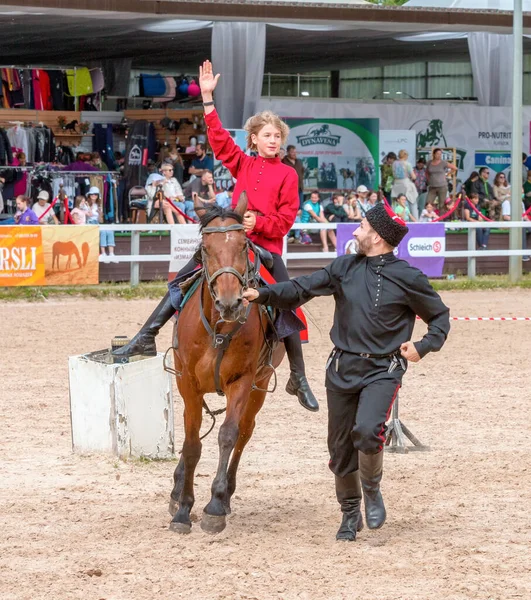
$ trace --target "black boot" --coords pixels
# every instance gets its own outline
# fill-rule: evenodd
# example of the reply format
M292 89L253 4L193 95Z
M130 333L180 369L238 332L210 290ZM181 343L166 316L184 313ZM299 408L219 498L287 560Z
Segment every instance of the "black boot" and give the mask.
M139 331L128 344L117 350L112 353L114 357L126 358L138 355L151 356L156 356L157 352L156 348L155 337L159 332L162 326L167 323L176 312L171 302L169 293L167 293L162 300Z
M383 451L376 454L370 455L359 452L359 469L365 505L365 510L367 525L370 529L378 529L384 525L386 518L386 511L382 495L380 489L380 483L382 478L383 468Z
M339 529L336 535L336 540L341 541L355 541L357 533L363 529L363 522L361 512L361 489L359 475L359 470L349 474L345 477L335 477L337 499L340 504L343 515L342 521Z
M297 373L292 371L291 373L285 389L288 394L297 396L300 404L309 411L315 412L319 410L319 406L318 402L310 388L309 384L305 375Z

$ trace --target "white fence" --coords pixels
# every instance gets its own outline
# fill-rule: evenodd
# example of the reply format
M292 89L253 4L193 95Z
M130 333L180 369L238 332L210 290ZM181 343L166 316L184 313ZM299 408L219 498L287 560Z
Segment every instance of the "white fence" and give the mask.
M448 258L459 258L463 257L468 259L468 278L476 277L476 257L497 257L526 256L531 254L531 250L522 249L512 250L476 250L476 244L475 229L482 229L486 228L495 229L531 229L531 223L523 221L515 222L444 222L445 230L468 229L468 249L455 251L445 250L444 256ZM140 255L140 232L151 232L168 231L172 230L172 225L146 224L139 225L125 224L118 224L114 225L104 224L99 227L104 230L112 230L116 232L131 232L131 250L129 255L116 255L116 261L131 264L130 285L138 285L140 278L140 262L170 262L171 254L159 255ZM286 265L291 260L298 260L333 259L337 257L337 252L287 252L287 238L284 239L284 247L283 258ZM295 223L291 230L309 230L336 229L336 223Z

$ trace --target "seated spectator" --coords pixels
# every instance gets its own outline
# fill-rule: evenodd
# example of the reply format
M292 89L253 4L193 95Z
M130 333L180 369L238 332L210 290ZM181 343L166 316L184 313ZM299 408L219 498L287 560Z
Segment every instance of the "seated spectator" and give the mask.
M512 221L511 212L511 199L505 199L502 204L502 220L507 221ZM527 235L529 228L522 228L522 249L527 249ZM519 220L528 221L530 220L528 216L524 215L525 209L524 202L522 201L522 216L513 220ZM526 262L530 260L530 256L523 256L522 261Z
M324 209L324 215L326 219L330 222L342 223L348 221L348 214L345 208L344 203L344 196L341 194L334 194L332 200Z
M101 212L100 207L100 192L98 187L92 186L89 190L87 197L87 203L88 207L86 225L99 225L100 221L100 216Z
M493 188L494 194L495 199L502 203L506 200L511 200L511 188L504 173L498 173L494 180L494 184Z
M216 203L223 208L231 208L232 204L232 199L234 187L234 183L231 183L228 188L224 191L216 195Z
M470 196L474 191L474 185L479 179L479 174L477 171L473 171L470 175L469 177L464 183L462 187L467 197L471 197Z
M358 203L357 197L355 193L350 193L344 206L347 213L349 222L361 222L362 218L360 209Z
M405 194L400 194L395 200L395 204L393 208L396 215L400 217L407 222L416 222L416 220L411 213L409 208L409 204L407 198Z
M194 219L198 219L193 208L198 203L207 205L215 203L216 199L213 176L211 171L205 169L200 177L197 177L186 186L185 199L185 211L188 216Z
M438 219L439 217L435 211L433 203L427 202L420 216L420 222L432 222ZM440 213L444 214L444 209L442 209Z
M169 151L168 157L171 161L174 167L174 175L177 180L182 186L184 179L184 164L181 155L180 155L176 146L172 146Z
M310 200L305 202L303 208L301 219L301 223L317 222L324 223L328 222L324 215L324 212L321 204L319 192L317 191L313 191L310 196ZM323 253L329 251L327 240L327 230L321 228L320 235ZM336 247L336 238L334 230L328 230L328 236L332 244Z
M523 186L523 190L524 198L523 197L524 204L526 211L531 207L531 168L527 173L527 178Z
M162 163L160 170L161 178L155 174L150 175L146 184L146 190L149 198L148 207L148 215L150 215L152 208L159 209L159 202L155 199L158 191L162 192L164 198L162 204L163 213L167 220L168 224L175 224L174 214L179 224L185 224L186 220L181 213L185 213L184 195L181 187L177 180L173 177L173 166L169 163ZM179 210L176 209L167 199L171 200L172 202Z
M74 207L70 214L72 220L75 225L85 225L87 220L87 216L89 209L88 205L86 201L85 196L81 195L75 196Z
M472 186L472 192L477 194L479 198L479 205L480 209L485 209L488 213L489 218L493 220L500 220L501 216L501 201L496 200L493 188L488 181L490 173L489 169L486 167L482 167L479 172L479 178Z
M35 213L39 220L39 224L43 225L52 224L59 225L59 221L56 216L54 211L49 202L49 193L44 190L39 192L37 198L37 202L33 205L32 209L34 213Z
M206 169L212 173L214 170L214 165L213 158L207 155L206 150L206 145L203 143L197 143L196 148L195 146L196 158L192 162L192 164L189 169L190 175L194 175L200 177Z
M459 207L455 210L453 210L458 202L457 198L454 198L450 196L445 202L443 213L440 217L448 214L448 216L440 220L444 222L457 221L461 220L462 206Z
M288 232L288 236L287 243L293 243L295 242L307 244L311 244L312 242L311 237L306 233L304 238L304 233L299 229L293 229ZM300 223L302 216L302 209L299 209L296 214L295 223Z
M366 217L366 213L375 205L370 203L369 196L369 192L368 188L364 185L357 186L356 192L358 204L361 214L362 218Z
M485 219L479 209L479 195L474 191L466 201L465 199L464 212L464 220L468 222L478 222ZM490 228L478 228L476 231L476 241L478 249L482 250L487 248L490 235Z
M16 203L17 211L14 218L16 224L21 225L39 225L39 220L37 216L33 210L29 206L29 197L20 195L16 197Z

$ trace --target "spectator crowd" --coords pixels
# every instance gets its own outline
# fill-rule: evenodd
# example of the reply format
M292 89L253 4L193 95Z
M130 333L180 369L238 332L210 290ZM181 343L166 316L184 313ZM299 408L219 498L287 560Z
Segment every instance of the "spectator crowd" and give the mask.
M471 173L459 190L451 189L451 181L458 167L444 159L442 149L434 148L428 161L419 156L413 164L406 150L388 153L380 167L380 188L372 190L361 184L354 189L322 193L318 190L307 191L304 184L305 166L297 156L296 148L290 144L282 153L282 162L295 170L298 176L299 209L296 221L303 224L316 223L359 223L370 209L380 202L387 202L405 222L467 221L474 222L511 220L511 184L503 172L496 174L491 185L491 169L484 167ZM187 169L176 147L162 149L159 163L149 162L149 175L142 191L145 196L145 208L149 221L157 216L170 224L195 222L197 218L194 207L198 204L216 203L223 207L230 207L234 183L224 190L217 189L214 179L214 162L204 143L198 143L195 148L195 157ZM19 224L38 225L59 224L58 213L51 205L50 194L46 191L40 191L33 205L29 196L17 195L14 221ZM71 222L77 225L96 225L102 223L102 208L99 188L92 186L85 195L77 195L70 213ZM525 167L527 156L523 154L522 201L522 215L516 215L513 220L530 220L526 213L531 208L531 171ZM114 232L102 230L100 236L100 261L114 261ZM336 249L336 236L333 228L326 228L313 235L319 237L323 253ZM313 240L309 230L298 229L290 232L288 243L310 244ZM488 249L490 228L478 228L476 232L478 249ZM87 166L103 171L103 164L98 156L91 156L89 163L81 160L79 170L86 170ZM68 169L76 171L76 163L72 163ZM526 246L526 234L524 229L524 249Z

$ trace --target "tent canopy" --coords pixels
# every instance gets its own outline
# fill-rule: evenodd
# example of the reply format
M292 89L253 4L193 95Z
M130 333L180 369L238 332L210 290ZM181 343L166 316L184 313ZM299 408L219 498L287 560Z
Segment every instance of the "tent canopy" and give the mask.
M35 65L90 64L106 59L133 58L133 67L150 69L177 68L181 71L196 72L198 60L211 56L212 15L204 19L179 18L173 8L186 12L195 3L162 1L158 3L167 14L156 14L147 12L152 3L136 0L130 0L126 3L119 0L91 0L90 5L99 10L64 10L46 6L46 0L25 0L23 5L10 5L0 0L0 24L2 28L2 60L4 64ZM450 61L467 59L468 55L467 39L447 39L422 42L406 40L403 36L432 31L466 32L471 30L469 23L461 23L453 16L450 23L434 22L433 11L393 9L393 22L384 18L390 11L379 11L379 7L358 1L349 3L351 19L374 18L375 9L381 19L334 22L302 22L301 15L313 17L306 0L304 9L292 10L293 21L278 20L273 10L267 27L266 42L265 72L294 73L405 62L413 59ZM226 6L250 9L259 5L262 10L279 4L295 6L298 0L283 2L231 2ZM491 20L491 29L500 33L510 33L510 29ZM102 6L123 8L126 4L139 12L102 10ZM344 2L330 2L330 7L344 6ZM404 12L409 13L409 22L404 22ZM212 4L201 2L201 8ZM325 2L315 0L321 7ZM477 19L477 10L472 16ZM81 4L73 0L72 5Z

